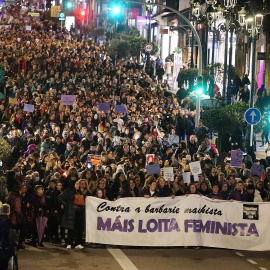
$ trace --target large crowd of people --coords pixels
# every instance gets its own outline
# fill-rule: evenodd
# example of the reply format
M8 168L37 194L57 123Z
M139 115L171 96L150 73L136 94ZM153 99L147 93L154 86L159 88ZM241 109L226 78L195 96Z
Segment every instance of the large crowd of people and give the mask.
M44 247L37 228L37 220L47 220L46 238L51 244L61 243L71 250L74 243L76 248L81 250L84 246L85 199L88 195L112 201L125 197L171 197L195 194L215 199L255 202L270 201L270 168L265 160L252 160L251 156L246 156L240 169L230 167L230 163L225 160L223 165L216 165L216 159L219 154L214 143L209 137L207 128L203 126L196 130L194 117L197 111L192 110L190 102L183 104L179 103L168 90L168 86L155 76L149 77L144 70L139 70L135 63L129 62L123 65L115 65L106 52L106 47L95 43L91 38L85 39L71 31L61 30L57 24L47 25L39 21L30 20L31 30L27 30L20 24L15 23L19 13L14 13L10 28L1 28L0 33L0 61L5 71L6 78L2 91L6 95L0 101L0 137L10 145L10 151L3 160L0 181L0 202L4 204L0 210L0 219L7 210L6 204L10 205L10 224L19 234L19 247L24 249L25 240L31 238L33 247ZM196 180L191 173L189 184L185 183L182 174L190 171L189 164L193 161L200 161L202 172ZM146 154L154 154L153 164L160 164L160 175L152 174L147 176L146 163ZM263 164L265 170L261 177L252 175L250 169L253 163ZM174 181L165 181L163 171L165 167L174 167ZM76 95L75 103L69 107L61 102L62 95ZM115 105L125 104L126 112L116 112ZM109 103L109 110L99 110L100 104ZM25 104L34 105L34 111L30 112L25 110ZM0 235L5 232L0 228Z

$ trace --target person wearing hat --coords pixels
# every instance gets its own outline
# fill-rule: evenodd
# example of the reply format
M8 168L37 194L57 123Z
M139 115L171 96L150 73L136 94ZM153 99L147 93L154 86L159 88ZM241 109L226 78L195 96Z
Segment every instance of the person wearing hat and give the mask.
M7 204L3 204L0 208L0 270L7 270L8 268L8 264L9 260L14 254L15 238L13 238L13 235L11 229L11 225L9 220L10 210L10 206Z

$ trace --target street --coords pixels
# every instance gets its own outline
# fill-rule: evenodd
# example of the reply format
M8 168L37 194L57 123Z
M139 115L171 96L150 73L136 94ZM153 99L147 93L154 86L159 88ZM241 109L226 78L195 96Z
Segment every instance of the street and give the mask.
M50 246L45 242L45 248L35 248L27 246L26 250L19 251L19 269L24 270L29 270L40 269L38 270L57 269L61 270L68 269L86 269L105 270L109 269L118 270L144 270L157 269L161 270L170 269L186 269L190 270L194 269L207 270L211 269L228 270L226 269L235 270L242 269L249 270L253 270L257 269L264 270L270 269L270 252L252 252L229 250L224 249L204 248L196 249L190 248L186 249L182 247L176 248L137 248L133 247L123 248L114 247L86 248L83 250L67 250L58 246Z

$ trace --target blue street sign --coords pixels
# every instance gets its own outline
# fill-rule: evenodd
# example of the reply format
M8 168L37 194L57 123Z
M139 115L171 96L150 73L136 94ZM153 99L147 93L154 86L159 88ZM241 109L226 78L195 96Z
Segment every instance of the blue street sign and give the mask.
M245 116L245 120L248 124L252 125L255 125L259 123L261 119L261 114L259 110L255 108L252 108L248 109L245 113L244 118Z

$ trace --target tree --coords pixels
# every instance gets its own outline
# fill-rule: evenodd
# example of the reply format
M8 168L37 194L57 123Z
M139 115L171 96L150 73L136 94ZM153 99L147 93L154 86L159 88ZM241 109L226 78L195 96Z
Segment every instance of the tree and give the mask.
M122 58L127 58L134 57L138 59L139 59L141 55L144 51L144 47L147 42L146 39L141 36L139 30L134 26L126 28L117 28L118 32L117 33L116 38L109 41L109 53L113 58L116 53L116 51L114 51L116 44L120 44L121 41L122 43L123 51L119 51L122 52L118 55ZM157 53L158 49L157 45L153 42L152 41L153 48L153 52L152 50L151 55L153 55ZM120 57L117 58L120 59ZM126 45L125 47L123 46Z
M121 58L126 58L129 54L130 47L129 43L125 41L121 41L120 39L114 38L116 39L112 39L109 44L108 51L109 55L116 60L123 59Z
M229 138L232 143L237 143L243 149L245 146L246 139L245 137L247 130L248 125L244 119L244 115L249 106L246 102L236 102L235 104L226 106L221 109L216 109L207 111L202 115L202 119L203 124L213 131L214 130L218 132L219 143L218 147L220 151L228 151L228 146L230 145ZM261 130L262 126L261 122L254 126L254 132L257 133Z

